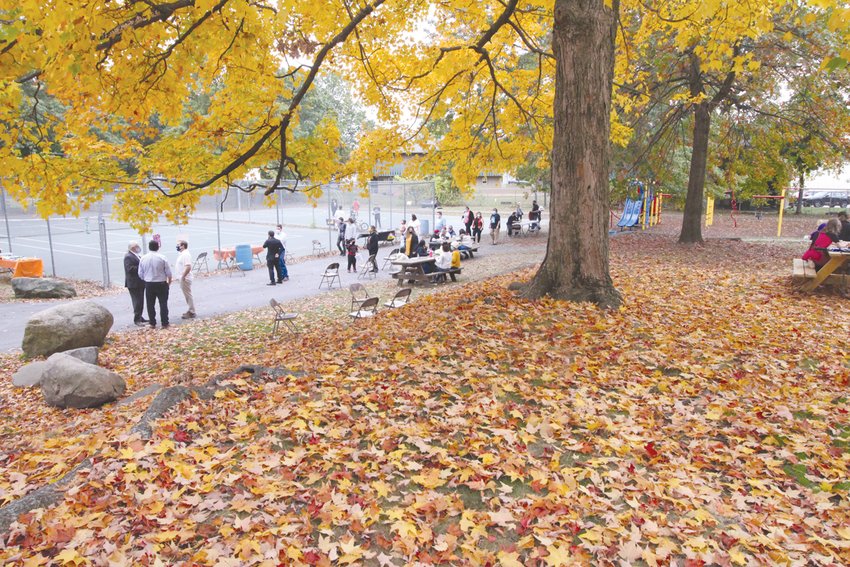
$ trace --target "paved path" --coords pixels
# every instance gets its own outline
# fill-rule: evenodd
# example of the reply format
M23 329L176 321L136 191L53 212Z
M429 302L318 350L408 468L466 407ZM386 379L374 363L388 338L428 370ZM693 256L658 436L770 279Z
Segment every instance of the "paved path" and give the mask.
M350 284L359 281L356 274L345 272L346 257L336 256L306 261L288 266L290 281L274 286L268 286L268 273L265 266L246 272L244 277L237 273L232 275L218 274L208 277L196 277L193 284L193 291L198 317L202 318L268 305L271 298L286 301L327 293L327 289L318 290L318 284L325 269L332 262L339 262L341 283L344 288ZM31 315L53 306L73 300L30 303L0 303L0 319L3 323L0 333L0 352L7 352L20 349L26 323ZM134 328L130 296L125 292L90 299L111 311L115 319L112 331ZM178 284L173 283L170 289L169 301L170 323L177 325L185 323L180 317L187 307ZM392 248L384 245L379 251L379 267L383 266L383 260ZM378 274L378 280L390 280L389 272L383 271ZM362 266L358 260L358 268Z

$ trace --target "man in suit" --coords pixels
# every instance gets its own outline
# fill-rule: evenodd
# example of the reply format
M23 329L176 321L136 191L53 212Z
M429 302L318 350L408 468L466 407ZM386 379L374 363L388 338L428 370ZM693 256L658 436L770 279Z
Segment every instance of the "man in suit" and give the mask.
M280 261L280 255L284 253L284 249L281 241L276 238L274 231L270 230L266 241L264 242L263 247L267 249L266 258L270 281L268 285L273 286L283 282L283 278ZM277 280L275 280L275 271L277 274Z
M144 304L144 283L138 275L138 270L141 248L138 242L134 241L130 241L128 245L128 250L124 257L125 285L131 297L134 316L134 322L137 326L141 326L149 322L142 315Z

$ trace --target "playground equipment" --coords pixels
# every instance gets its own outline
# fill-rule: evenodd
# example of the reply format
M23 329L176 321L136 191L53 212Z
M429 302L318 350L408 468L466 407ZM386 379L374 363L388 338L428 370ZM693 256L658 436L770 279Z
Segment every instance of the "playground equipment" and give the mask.
M779 200L779 208L777 232L777 238L781 236L785 205L786 196L788 189L783 189L780 195L755 195L749 198L755 200ZM714 211L714 198L710 196L706 198L705 227L713 225ZM733 227L737 227L736 213L738 209L734 189L726 192L727 195L731 195L731 210L730 215L733 222ZM762 218L760 209L756 214L757 219Z
M661 223L662 197L669 197L669 194L654 192L651 182L647 188L642 182L638 181L631 184L637 187L637 197L634 199L627 197L622 215L616 225L621 229L639 227L642 229Z

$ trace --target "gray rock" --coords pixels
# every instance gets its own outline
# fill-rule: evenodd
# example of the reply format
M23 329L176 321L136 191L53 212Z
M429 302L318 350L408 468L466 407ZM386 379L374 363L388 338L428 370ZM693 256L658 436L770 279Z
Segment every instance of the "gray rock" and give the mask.
M21 298L71 298L77 295L75 288L71 284L56 279L46 278L39 278L19 277L11 279L11 284L16 297Z
M115 400L126 392L126 382L116 373L58 352L48 358L41 383L42 392L47 403L53 406L64 408L87 408L96 407Z
M14 386L21 387L31 387L38 386L41 382L46 366L46 362L42 361L38 361L25 365L12 375L12 382Z
M26 326L22 346L25 355L29 357L48 356L55 353L88 346L102 346L114 320L110 311L94 302L83 300L49 308L31 316Z
M99 347L94 346L90 346L63 351L62 354L68 355L88 363L96 365L98 364Z

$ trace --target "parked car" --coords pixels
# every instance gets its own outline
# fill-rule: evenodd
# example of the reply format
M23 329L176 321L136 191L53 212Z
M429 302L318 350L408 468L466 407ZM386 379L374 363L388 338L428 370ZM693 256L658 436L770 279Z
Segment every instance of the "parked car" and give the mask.
M850 193L843 191L809 191L804 193L803 200L803 206L824 207L831 207L835 206L844 207L850 205Z
M420 206L424 208L438 208L442 206L438 199L432 197L427 199L420 202Z

